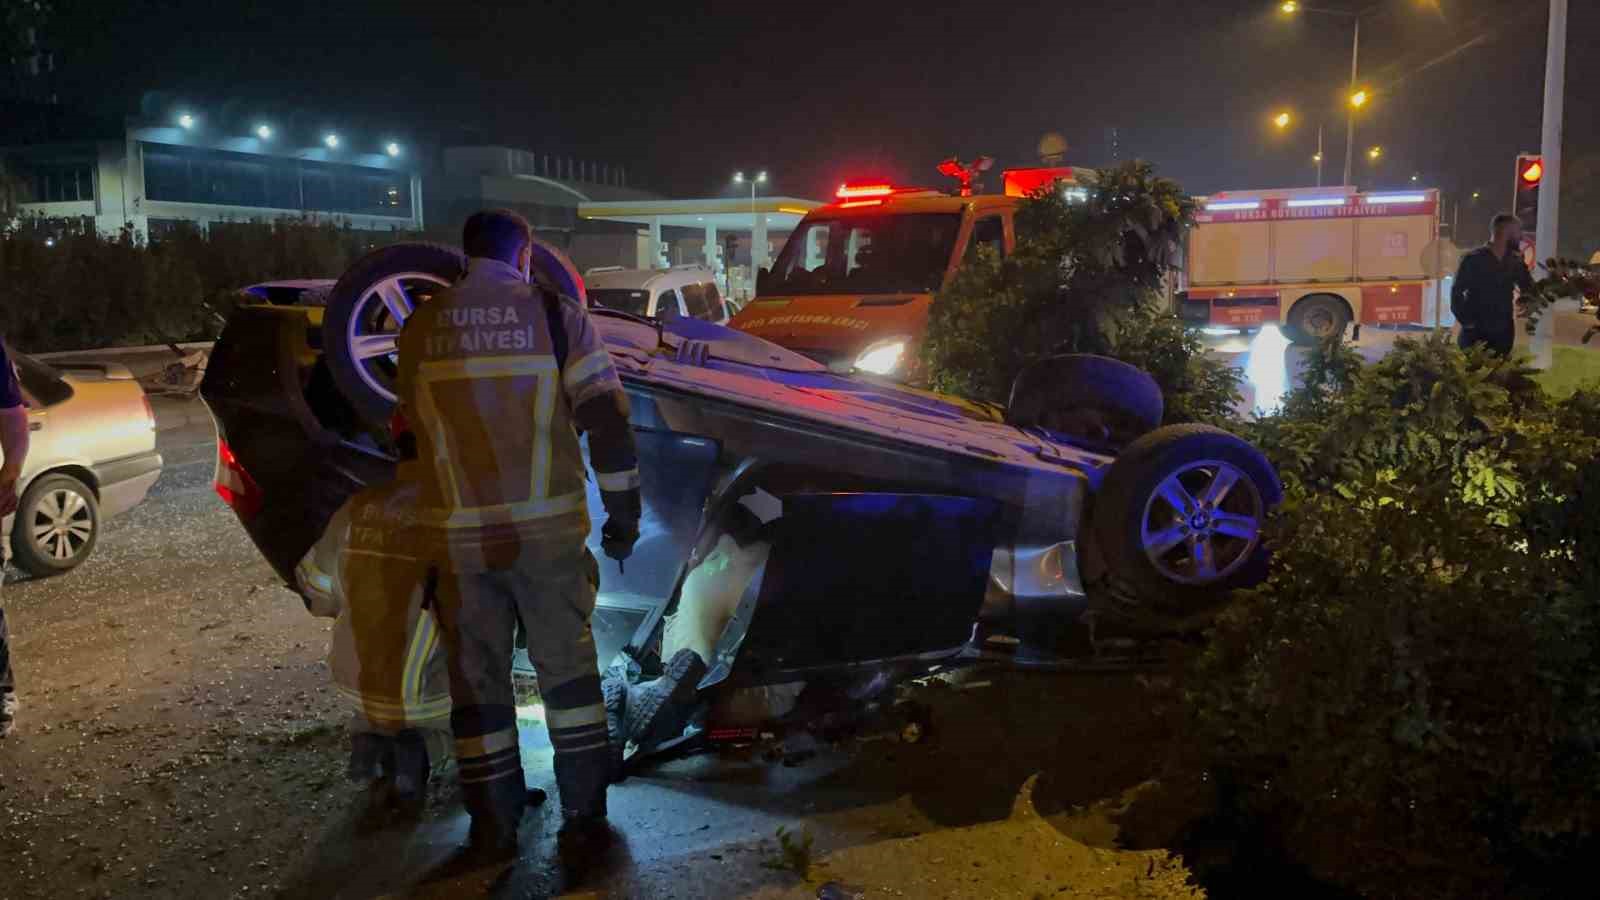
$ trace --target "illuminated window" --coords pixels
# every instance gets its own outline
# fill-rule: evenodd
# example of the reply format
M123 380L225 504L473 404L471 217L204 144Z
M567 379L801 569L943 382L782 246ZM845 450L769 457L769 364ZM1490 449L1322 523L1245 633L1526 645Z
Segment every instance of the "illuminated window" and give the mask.
M354 165L220 151L192 147L146 144L144 150L146 195L152 200L279 210L410 216L413 204L407 174Z

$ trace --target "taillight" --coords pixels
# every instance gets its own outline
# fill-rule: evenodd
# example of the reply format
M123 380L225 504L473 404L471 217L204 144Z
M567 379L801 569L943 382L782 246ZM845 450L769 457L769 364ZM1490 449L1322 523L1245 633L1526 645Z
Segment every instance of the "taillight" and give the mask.
M260 510L261 492L254 480L244 468L226 441L218 439L218 461L214 482L214 488L219 497L244 521L252 520Z

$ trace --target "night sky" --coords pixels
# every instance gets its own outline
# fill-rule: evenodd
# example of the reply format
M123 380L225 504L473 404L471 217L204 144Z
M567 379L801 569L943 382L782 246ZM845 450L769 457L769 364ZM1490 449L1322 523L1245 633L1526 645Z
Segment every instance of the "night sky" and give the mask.
M528 3L502 2L127 0L112 12L104 0L59 0L87 5L93 15L64 24L64 100L133 107L142 89L164 86L206 110L228 100L241 109L265 102L302 107L299 117L460 141L505 143L629 166L630 182L677 194L731 194L734 169L768 169L771 192L822 198L842 177L880 172L905 182L942 185L932 165L945 155L990 153L1003 165L1031 164L1039 135L1059 130L1072 145L1068 161L1096 166L1113 158L1110 129L1117 129L1120 157L1144 156L1193 191L1312 184L1316 120L1325 120L1328 184L1341 174L1350 37L1348 21L1322 15L1285 20L1272 0L1224 0L1024 3ZM1416 172L1426 185L1485 192L1485 215L1509 197L1515 152L1538 147L1547 6L1533 0L1383 0L1363 27L1362 80L1379 92L1358 123L1356 180L1364 187L1403 187ZM1571 3L1566 140L1568 154L1600 149L1600 2ZM1275 134L1268 116L1282 107L1296 110L1301 122L1289 135ZM1375 143L1386 148L1381 166L1369 167L1361 150Z

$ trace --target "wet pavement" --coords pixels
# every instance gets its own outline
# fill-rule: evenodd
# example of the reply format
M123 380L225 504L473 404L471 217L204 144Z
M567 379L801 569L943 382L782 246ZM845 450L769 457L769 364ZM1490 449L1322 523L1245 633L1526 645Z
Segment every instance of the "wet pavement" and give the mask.
M1183 866L1162 853L1117 850L1114 827L1095 808L1151 777L1166 733L1134 677L983 675L917 689L934 712L932 736L914 745L879 739L825 747L786 766L754 748L663 763L612 788L612 819L620 840L606 856L580 875L555 861L556 804L529 814L516 864L486 871L457 871L447 864L465 837L467 822L451 777L439 782L421 823L367 834L356 827L364 796L344 779L346 709L330 688L325 661L328 628L279 583L211 489L214 437L208 417L196 402L158 399L159 443L168 465L145 505L105 525L96 553L81 568L60 577L30 581L12 571L4 590L23 705L16 735L0 742L0 897L545 897L812 897L831 879L875 897L1188 897ZM527 722L521 734L529 783L552 789L544 729ZM782 867L779 827L814 838L808 879Z

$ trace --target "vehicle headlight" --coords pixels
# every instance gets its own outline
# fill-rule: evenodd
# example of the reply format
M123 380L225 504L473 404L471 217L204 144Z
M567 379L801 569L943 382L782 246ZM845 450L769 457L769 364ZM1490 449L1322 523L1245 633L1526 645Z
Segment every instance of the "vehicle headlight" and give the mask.
M889 375L899 368L903 360L909 341L904 338L893 338L876 342L870 345L856 357L854 366L857 370L879 375Z

